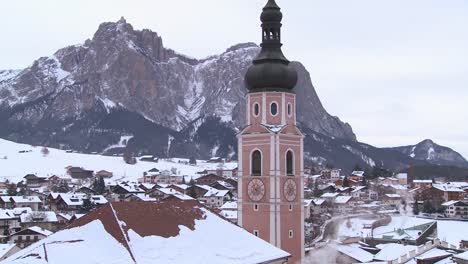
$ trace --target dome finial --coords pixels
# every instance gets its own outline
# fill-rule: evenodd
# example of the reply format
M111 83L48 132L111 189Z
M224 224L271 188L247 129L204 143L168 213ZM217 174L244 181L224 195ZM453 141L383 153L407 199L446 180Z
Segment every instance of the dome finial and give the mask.
M245 77L245 82L248 89L252 92L268 90L292 90L298 81L297 73L289 64L289 62L283 54L281 48L281 29L282 25L281 23L283 16L280 7L276 4L275 0L269 0L263 10L261 15L262 29L262 48L260 54L254 59L253 64L249 69Z

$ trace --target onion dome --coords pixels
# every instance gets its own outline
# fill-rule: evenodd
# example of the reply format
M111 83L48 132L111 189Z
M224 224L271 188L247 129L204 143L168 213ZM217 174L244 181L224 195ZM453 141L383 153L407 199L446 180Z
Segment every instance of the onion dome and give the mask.
M274 0L269 0L264 8L261 15L262 27L262 38L261 51L258 56L254 59L253 64L248 70L245 77L245 83L249 92L270 91L291 91L295 86L298 79L297 72L292 67L289 62L283 54L281 48L282 47L281 40L282 14L279 7Z

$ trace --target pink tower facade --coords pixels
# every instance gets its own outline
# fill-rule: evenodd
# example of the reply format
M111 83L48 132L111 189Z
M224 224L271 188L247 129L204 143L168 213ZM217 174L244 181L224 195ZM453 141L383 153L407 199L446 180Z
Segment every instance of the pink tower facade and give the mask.
M246 75L246 85L249 91L246 97L247 103L246 119L247 123L245 127L238 135L239 180L238 184L238 224L248 231L268 242L292 254L289 263L299 263L304 256L304 226L303 185L303 135L296 125L296 96L293 89L297 82L297 74L281 52L280 33L282 15L274 0L270 0L262 11L262 50L249 69Z

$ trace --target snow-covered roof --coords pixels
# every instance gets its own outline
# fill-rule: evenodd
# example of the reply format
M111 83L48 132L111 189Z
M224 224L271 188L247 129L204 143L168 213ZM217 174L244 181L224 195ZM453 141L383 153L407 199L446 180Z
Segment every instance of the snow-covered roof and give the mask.
M34 212L25 213L20 215L20 219L21 223L43 222L58 222L58 220L55 212L51 211L32 211Z
M134 196L138 198L139 200L144 201L157 201L157 199L151 197L146 194L142 193L137 193L135 194L131 194Z
M451 253L446 251L438 248L434 248L416 257L417 260L422 260L434 258L439 257L443 257L450 256L453 254Z
M0 209L0 219L3 220L16 218L16 217L12 211L7 209Z
M391 243L387 244L380 244L376 246L378 248L382 250L375 255L375 260L391 261L397 259L401 256L404 255L417 248L416 246L398 244L394 243Z
M374 257L374 255L360 248L358 244L354 244L344 245L339 244L333 246L334 248L343 254L344 254L360 262L361 263L372 261Z
M352 196L338 196L337 198L336 196L335 203L336 204L345 204L349 202L352 198Z
M446 192L457 192L462 193L465 191L455 186L448 184L432 184L433 188Z
M355 193L360 191L368 187L366 186L358 186L354 187L354 188L351 192Z
M30 230L36 232L45 236L48 236L54 233L50 231L37 226L32 226L34 227L27 228Z
M401 179L407 179L408 178L408 174L406 173L398 173L396 176L396 178Z
M455 204L459 202L460 201L456 201L453 200L446 202L440 205L445 206L447 207Z
M423 183L428 184L426 183L431 183L434 181L430 180L413 180L413 183Z
M122 188L129 193L145 193L143 192L145 191L140 188L138 183L119 183L116 185Z
M465 260L468 261L468 251L460 254L455 255L454 257L461 260Z
M232 220L237 220L238 216L238 212L237 211L229 210L222 210L219 214L227 219Z
M6 244L0 244L0 258L1 258L6 254L17 245L13 243L8 243Z
M290 254L278 248L221 218L195 201L182 201L172 200L158 203L144 202L120 202L107 204L75 221L65 229L53 234L4 260L2 264L47 264L46 255L49 261L53 259L55 263L79 264L84 263L112 263L116 264L137 263L141 264L164 263L176 264L181 263L230 263L234 264L247 263L266 263L287 258Z
M40 203L42 202L38 196L12 196L11 199L14 203Z
M385 194L384 196L388 197L389 198L393 198L398 199L396 198L400 198L402 197L398 194Z
M225 197L229 192L229 190L220 190L214 189L214 190L212 189L205 193L204 197Z
M364 177L365 172L363 171L354 171L350 174L352 175L360 177Z
M325 199L315 198L317 199L313 199L313 203L316 205L322 205L325 201Z
M339 195L341 194L337 193L325 193L320 197L323 198L334 198L338 196Z
M221 209L222 210L237 210L238 206L237 202L235 201L229 201L225 203L221 206L220 210Z

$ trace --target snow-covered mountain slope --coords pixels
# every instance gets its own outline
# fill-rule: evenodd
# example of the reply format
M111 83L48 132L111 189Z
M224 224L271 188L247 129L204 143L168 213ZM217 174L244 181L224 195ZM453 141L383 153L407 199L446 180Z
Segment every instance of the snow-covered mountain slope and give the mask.
M450 165L464 167L468 167L468 163L466 159L461 155L457 152L447 147L441 146L435 143L431 139L427 139L415 145L405 146L393 148L393 149L398 151L415 159L419 160L423 160L433 164L444 165Z
M16 143L0 139L0 167L2 168L0 175L0 179L7 179L11 182L18 182L22 180L25 175L31 173L40 176L66 176L66 167L71 166L82 167L86 169L95 171L104 170L111 171L114 175L110 180L117 181L135 181L143 176L143 173L153 168L171 171L174 167L180 175L186 175L187 179L200 177L197 173L206 169L216 169L217 164L198 161L196 166L179 163L180 159L173 159L161 160L157 163L141 161L134 165L130 165L125 163L122 157L105 156L93 154L68 153L63 150L48 148L49 154L44 156L42 152L42 147ZM235 168L237 163L225 163L224 166L231 168Z

